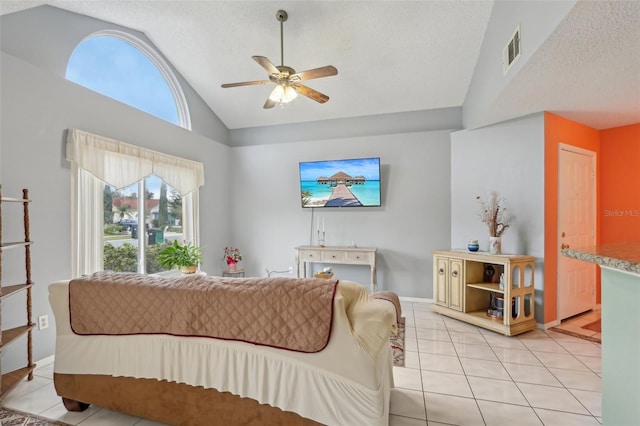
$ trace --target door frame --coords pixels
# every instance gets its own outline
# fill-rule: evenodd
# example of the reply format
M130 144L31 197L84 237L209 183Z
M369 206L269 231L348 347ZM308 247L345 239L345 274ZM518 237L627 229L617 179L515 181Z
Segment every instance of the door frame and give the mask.
M597 152L595 151L560 142L558 143L557 186L558 193L557 204L557 220L556 247L560 248L561 239L560 214L562 202L560 198L560 179L562 175L560 170L561 166L561 151L566 151L587 156L591 159L593 174L593 180L594 184L591 192L592 202L593 226L593 237L594 245L597 244L597 233L598 229L597 210L597 181L598 177L597 160ZM560 278L560 261L563 256L559 248L557 252L556 289L556 317L559 324L560 320L560 307L559 298L561 281ZM598 290L597 269L593 268L595 290L593 297L593 305L595 308L598 299L597 294Z

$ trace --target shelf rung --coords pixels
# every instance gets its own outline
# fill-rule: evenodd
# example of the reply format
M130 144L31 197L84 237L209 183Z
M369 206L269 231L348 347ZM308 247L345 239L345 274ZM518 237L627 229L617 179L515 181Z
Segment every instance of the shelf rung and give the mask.
M27 199L10 197L1 197L0 201L3 202L20 202L18 203L29 202L29 204L32 200L31 199Z
M34 283L33 282L31 283L25 283L14 285L8 286L4 286L0 287L0 299L3 299L19 291L32 287Z
M33 323L6 330L2 330L2 340L0 343L0 347L4 347L10 344L21 336L26 334L35 327L35 323Z
M8 242L0 243L0 250L4 249L8 249L16 247L24 247L29 246L34 243L32 242L34 241L29 241L25 242L24 241L20 242Z
M31 376L37 364L33 364L4 374L2 374L0 396L3 396L7 393L22 380L27 376Z

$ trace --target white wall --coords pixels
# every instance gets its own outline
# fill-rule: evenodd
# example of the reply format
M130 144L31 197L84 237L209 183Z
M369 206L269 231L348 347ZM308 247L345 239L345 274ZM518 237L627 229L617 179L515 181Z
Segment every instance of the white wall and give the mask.
M490 114L491 108L502 93L550 35L576 5L577 0L550 1L532 1L495 1L472 79L464 104L464 127L468 129L482 126L496 122ZM503 76L503 50L518 26L520 26L521 36L521 56L512 66L507 74Z
M504 253L529 255L537 258L535 275L536 301L536 318L542 323L542 308L544 242L544 118L543 113L474 130L462 130L451 134L451 225L451 247L465 249L468 239L479 239L480 250L488 250L488 229L479 216L479 202L475 196L488 197L493 190L506 199L506 207L517 217L511 227L502 235L502 249Z
M18 196L23 188L29 188L33 203L31 207L31 237L35 242L32 250L33 298L33 318L48 313L51 325L50 329L34 332L34 359L38 360L54 354L54 323L48 301L47 285L53 281L71 278L70 170L65 154L66 129L73 127L181 157L204 162L206 185L200 189L201 240L204 247L220 247L228 237L229 229L224 225L229 222L228 197L229 147L188 131L128 106L100 95L3 52L1 58L0 101L2 125L0 131L0 180L4 194ZM2 301L3 329L24 322L24 299L17 295ZM14 267L3 261L3 283L25 278L23 266ZM9 346L3 353L3 369L20 366L24 361ZM3 216L3 232L13 232L22 226L21 217ZM205 251L205 264L213 262L214 250Z
M162 57L164 56L143 33L130 29L47 5L30 9L0 17L0 45L3 52L10 54L62 78L66 75L68 59L78 44L86 37L98 31L107 30L125 31L147 44ZM205 137L224 143L228 142L228 130L172 65L164 58L176 77L183 91L188 104L191 117L191 130Z
M449 107L438 109L355 117L273 126L265 126L241 129L233 129L229 131L230 144L234 146L259 145L290 142L309 141L322 141L331 139L406 133L413 133L438 129L462 129L462 107Z
M250 275L265 276L264 266L274 270L285 270L289 266L295 266L294 246L310 244L312 210L300 207L299 162L321 160L369 157L381 157L382 206L367 208L314 209L315 215L325 217L326 245L346 245L350 240L361 246L373 246L378 248L378 289L393 290L401 296L432 298L432 250L448 247L450 238L450 160L449 131L425 132L286 143L232 148L231 188L231 234L236 237L229 244L241 248L244 255L243 265ZM342 265L333 267L337 277L351 280L367 285L369 281L369 271L366 267Z

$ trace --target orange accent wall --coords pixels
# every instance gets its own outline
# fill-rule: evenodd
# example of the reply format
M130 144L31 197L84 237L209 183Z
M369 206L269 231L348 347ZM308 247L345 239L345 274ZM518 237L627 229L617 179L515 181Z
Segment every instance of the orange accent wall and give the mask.
M545 135L545 175L544 192L545 196L544 219L545 224L544 271L544 317L543 322L548 323L557 320L557 275L559 248L558 237L558 172L559 144L563 143L596 152L596 174L600 176L600 135L599 131L545 111L544 119ZM599 189L598 179L596 179L596 212L600 212ZM596 229L599 229L599 215L596 213ZM598 276L597 289L597 294L600 295L600 284ZM597 233L595 242L599 244L599 237Z
M640 124L625 126L601 131L601 138L600 149L601 153L600 170L600 202L601 208L598 213L600 217L600 244L629 241L640 241Z

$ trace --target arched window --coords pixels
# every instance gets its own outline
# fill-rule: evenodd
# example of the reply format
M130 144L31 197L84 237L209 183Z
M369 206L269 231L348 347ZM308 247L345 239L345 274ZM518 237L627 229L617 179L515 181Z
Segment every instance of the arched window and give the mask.
M67 79L90 89L187 129L191 128L190 119L184 94L175 76L168 65L156 51L139 39L121 31L105 30L90 35L77 45L68 61L66 73Z

